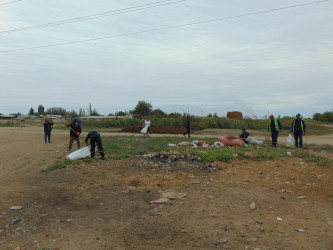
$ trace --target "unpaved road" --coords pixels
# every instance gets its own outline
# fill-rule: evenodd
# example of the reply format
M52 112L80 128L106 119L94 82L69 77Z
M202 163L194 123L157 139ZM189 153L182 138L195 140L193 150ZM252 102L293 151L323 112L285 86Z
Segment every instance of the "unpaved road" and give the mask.
M204 166L197 162L184 162L166 163L156 160L137 157L119 161L109 159L105 161L95 160L89 163L48 172L42 171L48 166L58 159L65 157L68 140L68 131L53 130L53 143L44 145L41 128L0 128L0 220L0 249L40 249L44 248L57 249L255 249L333 249L333 171L332 166L321 167L313 163L301 164L302 159L288 158L273 161L235 160L231 163L219 163L213 166ZM159 190L170 190L187 195L183 198L171 200L167 203L151 204L150 202L160 198ZM23 207L17 211L9 208L14 205ZM253 201L256 207L253 211L249 206ZM17 224L11 224L15 218L21 219ZM213 137L209 132L201 137ZM219 131L228 135L231 131ZM101 135L115 135L109 132ZM311 137L306 137L308 144Z

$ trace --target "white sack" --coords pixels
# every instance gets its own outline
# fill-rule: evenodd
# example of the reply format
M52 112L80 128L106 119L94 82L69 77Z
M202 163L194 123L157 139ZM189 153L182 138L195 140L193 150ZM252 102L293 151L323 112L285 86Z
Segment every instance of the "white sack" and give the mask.
M146 134L148 129L148 126L146 126L139 132Z
M68 155L67 154L67 158L71 159L72 160L76 160L88 157L91 155L90 149L91 148L87 146L87 147L82 148L73 152Z
M287 138L286 143L286 147L294 147L295 145L295 140L293 136L291 135L293 134L289 134L289 136Z

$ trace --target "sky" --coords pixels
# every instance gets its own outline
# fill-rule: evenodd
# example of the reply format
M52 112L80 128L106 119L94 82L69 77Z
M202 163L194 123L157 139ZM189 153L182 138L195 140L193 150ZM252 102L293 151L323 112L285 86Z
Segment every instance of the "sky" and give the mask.
M168 0L115 0L111 1L69 0L0 0L0 113L28 113L31 107L36 110L41 103L46 109L53 107L62 107L68 110L88 109L89 104L101 114L105 115L118 111L133 110L139 100L150 102L155 110L159 108L166 112L183 112L204 116L210 113L225 116L228 111L239 111L248 116L262 116L270 114L285 116L293 116L300 112L305 117L311 117L315 113L333 110L332 94L333 90L333 1L323 1L312 4L312 0ZM109 13L103 17L37 28L24 28L102 13ZM83 40L90 41L70 43ZM59 44L63 45L44 47Z

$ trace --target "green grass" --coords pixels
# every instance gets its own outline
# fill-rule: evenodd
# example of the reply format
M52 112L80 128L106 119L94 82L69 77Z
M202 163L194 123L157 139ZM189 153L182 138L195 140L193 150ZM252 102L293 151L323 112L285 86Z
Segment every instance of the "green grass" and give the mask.
M68 166L72 165L76 166L82 163L83 162L91 162L94 160L91 158L86 158L82 160L71 160L66 158L66 159L61 160L51 165L46 168L46 171L51 171L53 170L66 168Z
M14 121L7 121L5 122L0 122L0 127L20 127L19 123L18 123Z
M303 149L290 148L282 147L272 148L269 141L265 141L264 144L258 145L250 145L248 148L244 147L232 147L199 149L194 149L190 146L179 146L173 147L165 146L170 143L175 144L186 141L191 142L196 138L180 137L155 137L121 136L116 136L114 137L104 137L102 138L104 150L106 153L106 157L110 159L125 159L137 155L141 155L150 153L167 152L186 154L194 154L203 161L210 162L218 161L225 162L230 162L235 158L234 155L237 154L239 159L245 160L252 160L267 161L280 158L291 157L301 158L308 162L314 162L322 166L333 166L333 161L331 158L320 155L318 156L322 150L332 151L333 146L322 146L308 145ZM90 162L96 160L89 158L84 159L84 160L72 161L68 159L64 159L55 163L47 168L47 171L64 168L71 165L78 166L83 162ZM216 138L205 138L205 141L211 145L218 139ZM286 153L291 151L291 156Z

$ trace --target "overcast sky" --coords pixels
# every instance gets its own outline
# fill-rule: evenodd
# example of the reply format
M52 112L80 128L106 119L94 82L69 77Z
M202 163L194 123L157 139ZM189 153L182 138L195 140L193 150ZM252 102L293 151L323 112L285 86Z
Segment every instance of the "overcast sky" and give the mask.
M196 115L205 115L216 112L219 116L225 116L227 111L241 111L245 115L294 115L299 112L305 117L310 117L317 112L331 111L333 107L333 0L320 3L228 19L224 18L287 7L311 2L311 0L190 0L183 1L139 0L95 0L23 0L8 4L11 0L0 0L0 113L8 114L14 112L28 113L31 106L36 110L40 103L46 108L61 106L69 110L89 107L89 102L101 115L133 109L139 100L150 101L154 108L160 108L166 112L189 112ZM142 9L126 9L132 11L78 22L14 32L5 31L139 6L152 7L154 2L171 4ZM15 50L104 37L115 36L99 40L30 50ZM205 21L222 19L218 21L129 35L125 34Z

